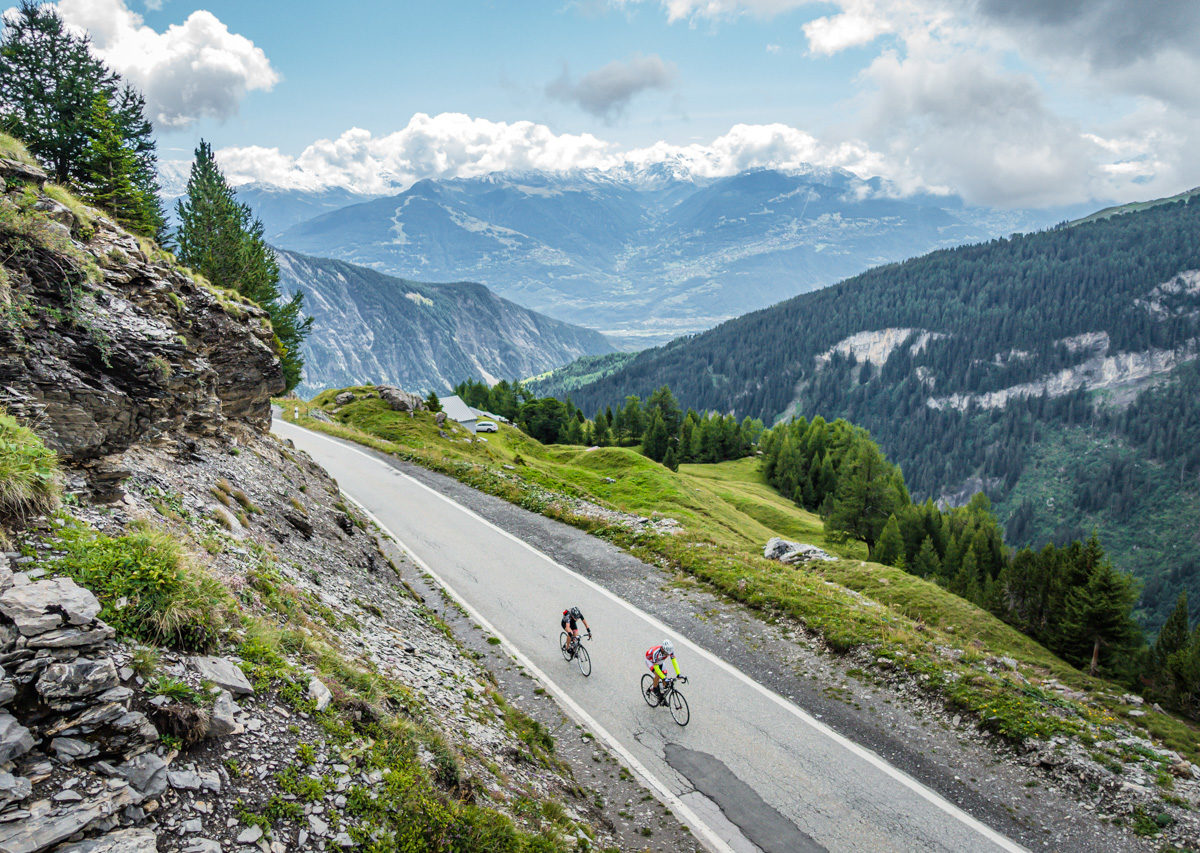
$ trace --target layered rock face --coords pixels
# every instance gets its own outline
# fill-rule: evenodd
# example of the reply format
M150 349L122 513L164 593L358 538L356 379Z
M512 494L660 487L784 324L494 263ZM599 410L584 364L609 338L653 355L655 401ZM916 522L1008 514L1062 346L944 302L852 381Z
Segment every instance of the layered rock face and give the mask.
M0 253L4 258L0 298L0 404L26 423L37 423L45 440L68 464L84 471L97 494L113 494L113 485L126 476L118 458L131 444L172 433L218 434L247 428L261 432L270 424L269 396L284 391L284 382L267 316L260 308L195 279L149 243L143 243L94 211L72 208L26 182L30 176L0 169L0 177L11 182L0 200Z

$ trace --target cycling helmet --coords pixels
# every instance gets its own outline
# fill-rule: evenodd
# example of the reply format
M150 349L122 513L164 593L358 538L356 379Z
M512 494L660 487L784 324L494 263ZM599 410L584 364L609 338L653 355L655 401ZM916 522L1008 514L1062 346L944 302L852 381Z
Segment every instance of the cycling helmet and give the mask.
M662 642L661 647L663 651L670 655L674 653L674 647L672 642L670 639L666 639Z
M570 615L577 619L582 617L582 614L578 607L572 607L570 610Z

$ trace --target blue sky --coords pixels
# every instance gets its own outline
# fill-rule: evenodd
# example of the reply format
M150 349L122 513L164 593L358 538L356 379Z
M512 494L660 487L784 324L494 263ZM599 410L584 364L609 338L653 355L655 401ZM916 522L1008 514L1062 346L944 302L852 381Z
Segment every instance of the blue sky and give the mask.
M577 2L366 2L333 7L302 0L281 4L180 0L116 0L59 0L64 19L91 32L98 51L114 68L143 88L156 115L163 160L186 159L200 136L211 140L233 177L305 188L336 185L370 193L400 188L421 177L477 174L495 169L597 167L671 160L696 173L719 174L755 167L833 166L890 179L898 191L954 192L981 204L1021 206L1132 199L1177 192L1200 183L1195 147L1200 130L1200 4L1192 0L659 0L581 0Z

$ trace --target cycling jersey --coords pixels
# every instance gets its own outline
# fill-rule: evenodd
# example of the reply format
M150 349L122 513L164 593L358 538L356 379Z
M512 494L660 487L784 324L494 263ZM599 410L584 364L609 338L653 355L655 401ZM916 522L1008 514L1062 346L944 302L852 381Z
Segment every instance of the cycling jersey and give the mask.
M561 626L565 629L569 625L571 630L574 631L578 630L577 619L583 622L584 618L581 612L578 617L573 616L569 613L561 618Z
M678 663L673 654L668 654L660 645L650 648L645 654L645 659L647 667L651 672L656 674L660 677L666 677L665 671L659 666L670 657L676 677L680 674Z

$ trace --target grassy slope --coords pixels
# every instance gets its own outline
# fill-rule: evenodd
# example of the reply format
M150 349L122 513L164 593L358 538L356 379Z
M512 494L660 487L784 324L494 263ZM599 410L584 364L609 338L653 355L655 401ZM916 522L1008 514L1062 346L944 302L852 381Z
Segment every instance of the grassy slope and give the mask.
M999 620L940 587L894 568L863 562L861 544L828 541L820 519L778 496L765 484L753 459L710 465L684 465L676 475L629 449L544 446L509 426L473 444L461 429L441 439L431 416L394 413L372 396L336 410L331 390L308 402L282 401L286 419L353 440L449 474L473 486L593 532L643 558L690 574L725 594L770 614L784 613L800 620L838 651L866 647L888 667L906 671L953 706L974 714L981 726L1011 739L1072 735L1090 744L1139 730L1195 760L1200 759L1200 734L1195 727L1153 710L1137 720L1125 720L1121 687L1088 677ZM547 491L591 500L629 513L669 515L682 523L685 531L677 536L640 532L579 516ZM795 569L760 557L763 542L773 534L821 545L844 559ZM335 420L328 424L306 416L313 407L323 407ZM1019 661L1019 674L997 664L1001 656ZM1054 681L1066 686L1077 699L1053 691ZM361 387L348 389L369 396L374 389Z

